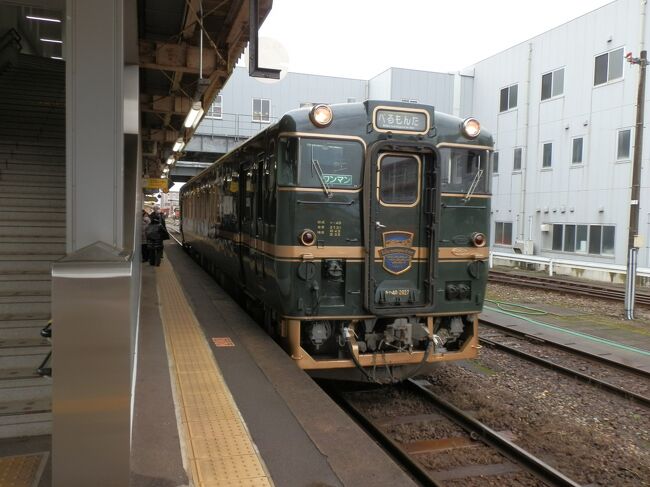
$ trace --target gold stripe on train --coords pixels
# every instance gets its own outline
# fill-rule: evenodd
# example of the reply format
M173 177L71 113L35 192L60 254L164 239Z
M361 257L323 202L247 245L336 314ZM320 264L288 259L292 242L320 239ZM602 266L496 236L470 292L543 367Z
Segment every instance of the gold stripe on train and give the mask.
M489 256L489 247L445 247L439 248L438 255L438 261L449 260L476 260L487 259Z

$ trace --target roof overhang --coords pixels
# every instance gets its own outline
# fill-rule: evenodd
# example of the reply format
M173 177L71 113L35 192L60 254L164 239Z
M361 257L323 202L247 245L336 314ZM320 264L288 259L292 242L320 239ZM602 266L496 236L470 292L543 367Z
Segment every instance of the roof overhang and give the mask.
M184 128L184 121L193 104L199 102L203 110L207 111L215 97L225 84L242 54L250 38L249 10L250 0L138 0L138 12L141 131L143 150L144 171L152 177L160 175L176 141L182 138L186 143L194 133L194 127ZM256 0L260 25L272 8L272 0Z

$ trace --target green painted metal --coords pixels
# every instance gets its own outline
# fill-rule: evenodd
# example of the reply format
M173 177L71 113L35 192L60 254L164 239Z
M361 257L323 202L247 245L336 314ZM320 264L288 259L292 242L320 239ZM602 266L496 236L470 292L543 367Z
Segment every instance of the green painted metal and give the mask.
M484 131L476 140L466 139L461 132L462 119L439 113L430 106L380 101L332 106L333 122L326 128L316 128L310 121L308 108L290 111L275 124L225 156L186 184L181 191L182 231L184 242L208 269L242 286L248 293L281 315L298 317L382 315L392 317L459 312L463 314L481 311L487 278L486 262L438 262L437 254L442 248L473 248L471 237L476 231L488 235L490 210L488 149L494 144L491 136ZM418 202L414 206L386 206L377 200L378 163L384 153L418 158L420 165ZM444 197L441 182L440 144L474 145L483 158L485 172L475 193L466 198L469 187ZM432 121L425 134L378 132L372 125L373 111L381 106L390 106L392 110L422 110ZM448 282L469 284L472 293L464 299L447 300L445 287ZM347 157L334 174L317 173L340 153ZM310 247L301 245L300 234L307 228L316 234L316 242ZM392 231L413 234L411 241L401 239ZM330 182L324 188L320 178ZM320 259L332 249L332 256ZM302 255L313 253L312 259Z

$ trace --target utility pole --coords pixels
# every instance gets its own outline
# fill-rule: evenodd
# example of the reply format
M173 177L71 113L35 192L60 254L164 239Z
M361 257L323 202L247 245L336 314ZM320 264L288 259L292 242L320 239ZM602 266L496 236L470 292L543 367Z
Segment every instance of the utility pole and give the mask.
M630 214L628 244L627 267L625 297L625 305L626 319L630 320L634 319L635 292L638 250L641 244L638 229L641 170L643 134L645 89L646 67L648 63L647 58L647 51L642 50L639 58L633 58L631 52L626 55L626 60L632 64L638 64L640 68L637 101L634 150L632 173L632 182L630 204Z

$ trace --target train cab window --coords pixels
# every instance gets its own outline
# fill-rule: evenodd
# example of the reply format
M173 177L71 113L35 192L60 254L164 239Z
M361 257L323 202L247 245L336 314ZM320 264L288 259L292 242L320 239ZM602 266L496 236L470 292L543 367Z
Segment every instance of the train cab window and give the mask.
M420 186L421 183L420 172L421 163L419 158L414 155L384 154L380 155L378 167L379 173L378 181L379 189L379 199L381 203L387 206L414 206L419 202Z
M488 152L480 150L472 150L460 148L443 148L440 150L441 158L441 191L453 193L489 193L491 178L487 177L488 169Z

